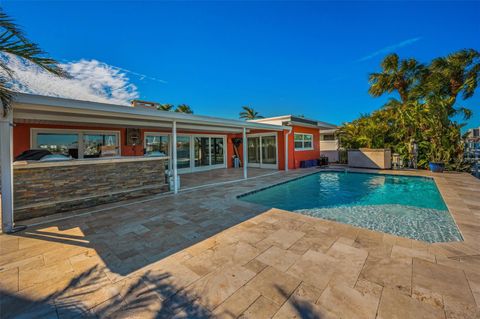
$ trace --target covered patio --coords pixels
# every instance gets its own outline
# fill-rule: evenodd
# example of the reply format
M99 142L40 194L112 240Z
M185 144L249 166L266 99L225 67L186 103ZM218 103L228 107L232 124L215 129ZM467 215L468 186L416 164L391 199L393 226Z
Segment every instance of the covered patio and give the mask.
M62 212L66 210L106 203L109 198L116 201L163 192L169 187L174 194L179 192L179 174L185 188L197 187L201 185L245 179L274 172L263 168L250 168L247 143L247 135L272 134L274 143L273 159L276 164L271 168L288 170L288 139L283 137L291 131L289 126L273 125L162 111L139 107L130 107L23 94L17 94L12 110L0 123L2 206L2 228L6 233L14 230L14 212L18 207L36 214L24 215L30 218L41 214ZM13 164L13 158L25 150L46 147L66 148L62 145L54 145L56 139L74 139L74 146L69 146L67 155L73 156L74 160L57 164L69 168L56 169L56 163L40 163L26 162ZM161 155L167 164L163 170L161 163L153 164L154 158L149 156L155 152ZM96 153L91 151L91 140L104 140ZM19 169L28 177L40 176L34 180L19 181ZM42 185L46 185L40 189L19 190L27 185ZM131 162L135 159L146 164L137 170ZM242 167L234 169L233 156L237 156ZM59 184L68 186L68 192L57 192ZM57 176L72 177L72 181L56 180ZM41 145L41 140L49 138L49 142ZM47 169L57 171L39 174ZM111 172L109 176L102 175L106 170ZM109 157L95 158L108 153ZM43 195L50 196L42 202ZM18 181L23 187L14 186ZM109 183L115 187L104 187ZM137 134L129 134L129 129ZM232 139L238 140L236 146ZM52 190L46 187L51 184ZM67 169L70 173L63 173Z

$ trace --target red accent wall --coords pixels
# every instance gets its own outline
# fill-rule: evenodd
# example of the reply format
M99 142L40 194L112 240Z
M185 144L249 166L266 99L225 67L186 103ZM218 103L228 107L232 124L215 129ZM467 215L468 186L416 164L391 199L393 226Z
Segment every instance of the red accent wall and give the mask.
M72 129L87 130L113 130L120 131L121 137L121 156L143 156L143 139L141 144L134 147L125 145L126 137L126 128L92 126L40 124L16 123L13 132L14 143L13 148L15 157L24 151L30 149L30 128ZM294 126L291 133L288 135L289 143L289 169L299 168L301 160L317 159L320 155L320 135L318 129ZM313 134L313 143L314 149L310 151L294 151L294 133L306 133ZM233 167L232 159L234 152L234 147L232 141L232 137L237 137L242 138L242 134L227 134L220 132L188 132L179 130L178 133L197 134L219 134L227 136L227 145L226 149L227 155L226 159L228 168ZM277 135L278 155L278 166L280 170L285 170L285 138L288 131L272 132ZM161 132L170 133L169 129L141 129L141 134L143 138L145 132ZM243 162L243 144L237 149ZM266 131L256 131L252 130L249 134L260 133L266 133Z
M289 169L294 169L300 167L300 161L318 159L320 156L320 134L319 129L297 126L293 126L292 132L289 136ZM294 133L305 133L313 135L313 150L303 151L295 151L294 144Z
M227 165L228 169L233 167L233 163L232 159L235 154L233 142L232 143L232 138L242 138L242 134L228 134L227 137ZM242 162L243 164L243 145L240 145L237 150L239 155Z
M140 129L142 138L141 145L131 146L125 145L126 137L126 128L109 127L70 125L39 124L16 123L13 132L14 146L13 144L14 158L24 151L30 149L31 136L30 132L31 128L63 129L94 130L101 130L120 131L121 139L120 143L121 153L122 156L143 156L143 138L145 132L159 132L170 133L172 130L164 129ZM189 132L178 130L177 133L194 134L216 134L225 135L225 133L219 132L195 132L189 131ZM228 144L227 146L227 153L228 151ZM232 155L233 153L233 147L232 149Z
M120 147L122 156L143 156L143 140L142 145L130 146L125 145L126 137L126 128L109 127L70 125L42 124L38 124L16 123L13 132L14 143L13 148L14 158L24 151L30 149L31 137L31 128L63 129L93 130L101 130L120 131ZM158 130L147 130L150 131L160 131ZM143 130L141 130L143 135Z

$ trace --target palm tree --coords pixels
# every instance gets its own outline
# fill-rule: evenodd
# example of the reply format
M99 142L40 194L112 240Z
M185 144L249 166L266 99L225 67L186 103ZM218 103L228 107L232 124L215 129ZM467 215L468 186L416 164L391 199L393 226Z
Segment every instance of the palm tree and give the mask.
M430 72L425 87L429 90L429 94L426 94L426 99L432 103L445 105L447 116L463 115L466 120L472 115L470 110L463 107L455 108L455 104L459 95L465 100L472 97L478 84L480 73L480 52L472 49L458 51L447 56L434 59L429 68Z
M390 54L384 58L381 64L382 71L379 73L374 73L370 74L369 79L370 85L369 92L373 97L378 97L386 93L392 93L393 91L397 91L403 104L405 103L410 99L414 89L420 82L425 72L425 67L414 59L410 59L400 60L398 54Z
M0 8L0 53L8 57L10 55L31 62L46 71L59 76L68 77L68 74L61 68L56 60L45 56L45 52L36 44L28 40L25 36L23 32L15 22ZM14 80L14 71L8 67L6 59L0 59L0 100L2 103L2 115L5 116L10 111L12 97L14 93L8 87L8 83Z
M193 114L193 112L189 105L184 104L180 104L180 106L179 104L175 110L175 112L191 114Z
M463 92L463 99L467 99L473 96L475 90L478 84L478 79L480 75L480 52L473 49L466 50L462 50L448 55L449 56L437 58L433 60L430 67L431 71L431 75L430 82L436 83L438 88L443 88L447 92L439 92L449 96L454 104L458 95Z
M252 120L256 119L263 118L263 116L259 115L259 113L252 108L248 106L242 106L243 111L239 113L239 117L242 119L248 120Z
M160 104L157 109L163 111L172 111L174 106L175 105L171 104L165 103L167 104Z

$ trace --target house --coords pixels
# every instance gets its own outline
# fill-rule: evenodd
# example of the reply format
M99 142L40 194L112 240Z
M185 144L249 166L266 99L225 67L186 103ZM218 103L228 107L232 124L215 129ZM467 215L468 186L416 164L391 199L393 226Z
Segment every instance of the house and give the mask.
M299 168L303 161L314 160L318 159L322 155L329 157L329 162L338 161L338 151L336 157L331 153L338 150L338 143L334 134L337 126L328 123L293 115L284 115L284 116L256 119L249 122L267 124L291 127L292 131L288 135L290 148L288 153L290 169ZM333 141L336 147L324 138L328 137L333 136ZM251 144L249 139L249 151ZM248 157L252 156L250 152ZM326 148L324 153L324 147Z
M326 156L330 163L337 162L339 161L339 141L337 133L337 128L333 129L326 129L320 131L320 152L321 156Z
M242 177L247 178L251 167L275 170L286 170L300 167L302 161L319 159L320 153L320 129L334 129L335 125L293 116L288 116L252 121L244 121L155 110L155 103L143 101L126 106L26 94L16 94L12 110L0 123L0 134L3 229L12 229L14 206L16 219L24 219L141 196L166 192L170 187L174 194L179 190L179 174L192 173L223 168L233 168L235 164L234 158L240 159ZM14 160L24 152L35 149L46 150L54 154L63 155L73 160L56 161L55 156L47 161Z
M464 156L466 159L476 161L480 161L480 127L476 128L473 128L468 130L466 134L466 136L464 140L465 145Z

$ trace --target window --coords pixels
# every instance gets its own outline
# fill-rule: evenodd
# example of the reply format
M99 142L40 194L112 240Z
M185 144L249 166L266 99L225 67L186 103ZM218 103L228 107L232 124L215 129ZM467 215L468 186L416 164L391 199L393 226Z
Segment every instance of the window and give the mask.
M146 154L151 154L149 153L157 152L165 154L166 156L169 155L169 136L167 135L158 135L154 133L150 134L146 134L145 139L145 150Z
M224 139L223 137L221 138L211 138L211 165L215 165L224 164Z
M180 169L184 168L188 168L191 166L190 163L191 152L190 147L190 136L177 136L177 144L176 142L177 150L177 168Z
M313 135L311 134L301 134L295 133L294 138L295 151L296 150L312 150L313 148Z
M36 136L37 143L33 148L45 149L49 151L54 154L61 154L66 156L70 156L74 158L78 158L79 136L75 133L38 133Z
M108 133L104 134L100 133L93 134L83 134L83 158L92 158L114 156L118 156L118 146L117 135L113 133Z
M194 137L195 167L205 166L209 166L210 164L210 141L209 137Z
M31 147L34 149L45 149L55 154L60 154L74 158L96 158L101 157L116 156L120 155L119 142L119 132L99 131L82 131L68 130L46 129L32 129L32 143Z
M335 140L335 135L333 134L323 134L325 135L321 135L323 136L323 140L326 141L331 141Z

